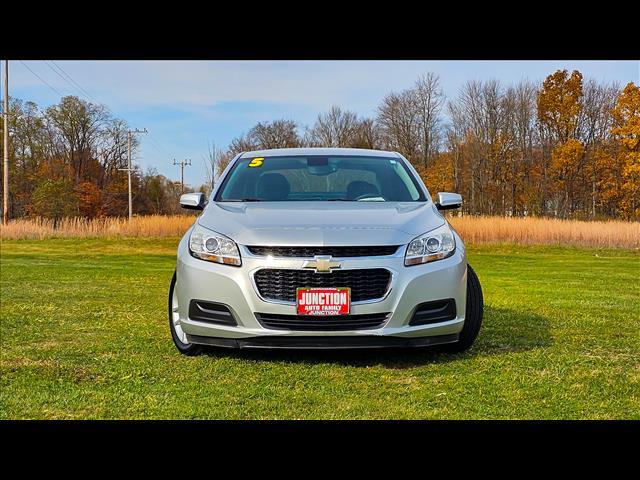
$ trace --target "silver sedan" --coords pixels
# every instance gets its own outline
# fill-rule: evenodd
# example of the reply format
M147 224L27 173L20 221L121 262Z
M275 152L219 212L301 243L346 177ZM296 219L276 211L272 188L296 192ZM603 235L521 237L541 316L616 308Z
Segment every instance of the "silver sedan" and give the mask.
M233 158L208 199L201 192L182 195L181 206L203 211L179 243L176 269L169 290L169 323L173 341L180 352L189 356L200 352L203 345L240 348L356 348L424 346L439 345L450 351L462 351L472 346L482 323L483 299L479 280L467 262L464 243L439 211L461 206L461 195L440 192L435 202L411 164L399 153L373 150L305 148L245 152Z

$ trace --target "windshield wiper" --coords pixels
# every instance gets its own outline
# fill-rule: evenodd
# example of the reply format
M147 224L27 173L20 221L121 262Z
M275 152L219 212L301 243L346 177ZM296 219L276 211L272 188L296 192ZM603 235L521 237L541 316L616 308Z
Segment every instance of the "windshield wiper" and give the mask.
M246 198L244 199L229 199L223 200L221 201L228 202L258 202L262 201L262 200L255 198Z
M335 201L356 202L384 202L388 201L381 197L365 197L367 198L357 199L351 199L339 198L329 199L326 201ZM377 199L380 198L379 200Z

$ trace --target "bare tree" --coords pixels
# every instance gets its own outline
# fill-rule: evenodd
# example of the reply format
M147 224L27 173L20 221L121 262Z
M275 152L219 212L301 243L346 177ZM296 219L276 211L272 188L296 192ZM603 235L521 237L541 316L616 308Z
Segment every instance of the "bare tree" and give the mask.
M457 99L449 107L450 114L452 115L456 140L463 136L466 160L470 163L468 167L470 175L470 208L472 212L491 214L506 204L506 194L503 176L513 140L507 127L514 117L515 105L515 96L506 98L497 80L489 80L484 82L474 81L467 82L461 89Z
M449 102L448 107L450 122L446 129L446 135L447 149L452 153L453 165L453 187L456 192L462 192L462 188L466 183L464 177L465 172L464 165L464 157L463 152L467 128L466 119L460 107L457 103Z
M419 121L421 158L423 167L427 167L431 159L437 152L441 140L440 119L440 115L444 100L444 95L440 87L439 77L433 73L429 73L419 77L411 91L414 97Z
M260 148L256 142L248 135L242 135L235 138L230 142L228 149L233 155L247 151L255 150Z
M61 102L48 108L47 113L48 118L55 128L58 139L58 143L61 147L64 154L73 168L76 182L81 180L85 167L94 154L92 148L98 140L102 128L108 119L105 106L92 104L73 96L62 97Z
M206 182L203 186L207 195L211 194L216 182L220 177L231 161L237 154L229 150L223 150L216 147L215 143L208 143L207 155L202 157L205 167Z
M357 116L354 112L344 111L339 106L333 106L327 113L319 114L314 125L310 130L308 135L308 139L311 144L315 146L330 147L352 147L357 137L359 123Z
M206 194L209 195L213 188L216 176L216 172L218 160L220 156L221 152L216 146L215 143L211 143L207 142L207 154L203 156L203 161L205 168L205 184Z
M260 122L251 129L248 135L249 141L261 149L290 148L298 147L301 142L297 132L297 125L294 121L288 120L275 120L271 122Z
M358 121L355 134L353 141L352 146L356 148L375 149L379 149L381 146L381 138L380 130L374 119L369 118L365 118Z
M420 141L418 136L419 126L419 118L415 102L415 98L409 90L398 93L391 93L384 98L378 109L378 113L377 122L380 126L382 137L382 142L385 147L392 150L396 150L411 161L414 162L418 159L418 153Z
M511 125L507 126L513 141L514 154L512 158L511 211L513 215L521 213L530 212L532 199L524 192L530 192L534 187L531 174L534 164L534 147L536 140L536 97L537 93L535 85L528 81L522 81L517 85L508 89L505 95L507 97L513 97L514 112L511 118ZM523 178L519 181L518 175Z
M460 119L464 119L460 127L463 131L467 155L467 159L470 163L470 209L474 213L481 211L484 182L483 183L486 161L484 143L486 136L482 102L482 82L470 81L463 85L453 107L449 110L454 110Z
M100 180L99 186L103 187L105 182L112 177L121 174L117 169L126 168L128 160L127 131L129 127L125 121L120 119L112 119L107 124L98 147L99 151L97 152L98 158L102 165L104 170L104 176ZM132 149L135 151L139 145L139 141L136 135L132 137Z
M600 84L590 78L583 84L583 95L581 99L582 104L578 118L577 135L586 148L586 162L589 171L585 180L591 183L591 193L590 197L591 211L591 217L595 218L596 214L597 194L597 182L598 174L597 170L596 153L598 146L604 144L609 138L613 119L611 112L615 106L617 98L621 90L619 84L615 83L609 84Z
M441 141L441 111L444 104L444 95L441 89L438 76L431 72L418 78L413 88L397 93L392 93L386 96L378 110L377 122L380 127L383 142L389 148L396 149L414 163L426 168L433 157L437 154Z
M231 161L235 156L235 154L228 150L224 151L220 151L216 159L216 165L215 163L216 171L216 178L220 178L220 177Z

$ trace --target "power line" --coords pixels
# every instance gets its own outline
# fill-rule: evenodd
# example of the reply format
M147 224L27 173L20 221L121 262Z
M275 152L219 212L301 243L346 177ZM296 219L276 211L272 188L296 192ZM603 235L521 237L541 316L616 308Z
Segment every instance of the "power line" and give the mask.
M115 117L119 116L108 106L97 99L92 95L75 80L73 78L70 74L54 61L44 61L48 67L68 84L88 100L104 106L104 107L109 113ZM152 146L162 155L168 155L168 151L149 133L149 138L152 142ZM59 71L56 70L49 64L53 64ZM132 125L133 127L137 127L136 125Z
M55 73L67 83L71 85L68 80L64 78L61 74L52 67L45 61L44 60L45 65L46 65ZM73 88L73 85L72 86Z
M159 144L151 134L149 134L149 138L155 146L156 146L163 151L160 153L167 153L168 155L168 151L162 147L163 146Z
M64 76L68 78L70 82L72 82L76 87L88 97L92 99L94 101L98 103L101 103L95 98L85 89L77 82L60 66L55 62L54 61L50 61L51 65L52 64L59 70L64 74Z
M87 92L70 82L70 80L64 76L57 70L52 67L47 60L43 62L59 77L74 89L79 92L82 97L89 101L93 101L97 103L100 103L88 94Z
M54 70L58 75L70 85L83 95L88 101L92 101L103 106L109 113L115 117L119 117L109 106L101 102L90 94L77 82L61 67L53 61L49 61L57 68L68 78L68 80L61 75L61 74ZM53 69L50 65L46 64L51 68ZM47 63L47 61L44 62Z
M19 60L22 65L26 68L35 76L46 85L61 97L65 96L62 94L43 79L37 74L29 67L23 61Z
M71 75L66 72L63 68L54 61L49 61L57 68L72 82L76 85L79 90L83 92L90 98L97 103L101 103L94 97L76 81L75 81ZM151 133L148 133L148 137L151 141L154 147L159 153L168 155L168 151L155 139ZM114 116L118 116L106 105L104 105L107 110Z

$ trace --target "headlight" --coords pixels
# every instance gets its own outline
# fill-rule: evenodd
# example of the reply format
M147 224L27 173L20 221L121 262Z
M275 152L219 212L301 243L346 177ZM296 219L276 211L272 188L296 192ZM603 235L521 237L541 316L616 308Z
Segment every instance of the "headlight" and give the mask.
M197 224L190 234L189 245L190 253L195 257L209 261L230 265L241 266L241 261L240 254L236 243L227 237L207 229Z
M455 242L453 234L447 223L444 225L425 234L411 241L407 247L405 258L405 265L408 266L426 263L446 258L452 255L455 250Z

